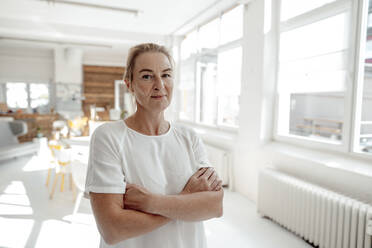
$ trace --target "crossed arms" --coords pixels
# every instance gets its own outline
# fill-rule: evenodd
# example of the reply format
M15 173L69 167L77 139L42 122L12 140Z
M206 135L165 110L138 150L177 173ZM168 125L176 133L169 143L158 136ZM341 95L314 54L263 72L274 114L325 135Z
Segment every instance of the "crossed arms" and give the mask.
M160 227L175 219L187 221L199 221L222 216L223 208L222 202L223 198L223 190L221 186L221 182L212 168L200 168L189 180L182 191L177 195L161 195L152 193L140 186L132 184L127 184L126 192L124 195L120 194L114 194L90 193L91 203L93 211L97 224L99 232L107 244L115 244L121 241L144 234Z

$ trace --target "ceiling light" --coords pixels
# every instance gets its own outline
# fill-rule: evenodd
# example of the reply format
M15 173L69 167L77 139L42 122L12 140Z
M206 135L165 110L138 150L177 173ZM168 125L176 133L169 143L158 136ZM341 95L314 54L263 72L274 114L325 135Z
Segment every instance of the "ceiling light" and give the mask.
M88 47L95 47L112 49L112 45L98 44L83 42L64 41L52 40L40 39L26 38L14 37L4 36L0 35L0 41L3 40L31 42L42 43L46 44L61 45L77 46ZM58 37L61 37L60 34L55 35Z
M79 2L63 0L40 0L38 1L42 1L54 4L61 4L78 6L83 7L94 8L104 10L109 10L114 11L125 12L137 16L139 15L141 11L137 9L133 9L127 8L117 7L105 5L101 5L89 3Z

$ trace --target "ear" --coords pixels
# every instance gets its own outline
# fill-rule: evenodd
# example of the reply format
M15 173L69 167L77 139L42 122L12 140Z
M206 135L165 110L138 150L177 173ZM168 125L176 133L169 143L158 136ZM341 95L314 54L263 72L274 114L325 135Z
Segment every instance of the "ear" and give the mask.
M127 80L124 80L125 83L129 91L129 92L133 93L132 84L132 83Z

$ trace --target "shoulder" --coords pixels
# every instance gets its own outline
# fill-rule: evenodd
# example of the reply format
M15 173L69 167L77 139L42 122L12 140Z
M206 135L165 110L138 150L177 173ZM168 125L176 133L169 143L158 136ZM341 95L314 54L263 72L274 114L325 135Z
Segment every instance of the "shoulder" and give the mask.
M121 139L125 132L125 125L122 124L124 123L120 123L124 120L118 120L120 121L107 122L101 125L94 130L92 137L94 139L105 139L114 140Z
M192 140L198 137L198 135L196 131L192 128L184 124L176 123L177 124L173 124L173 128L177 134L181 135L189 139L193 139Z

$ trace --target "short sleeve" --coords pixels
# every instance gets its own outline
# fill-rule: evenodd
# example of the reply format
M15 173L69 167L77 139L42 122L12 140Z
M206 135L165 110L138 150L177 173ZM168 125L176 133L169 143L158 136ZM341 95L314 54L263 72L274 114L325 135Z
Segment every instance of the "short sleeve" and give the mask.
M112 193L123 194L125 193L126 185L124 173L122 167L122 160L120 155L121 151L120 144L115 139L114 135L111 134L109 129L102 126L95 130L91 138L86 185L85 190L85 196L89 196L89 192L102 193Z
M193 135L193 149L196 162L196 169L199 169L203 167L211 167L208 157L208 155L204 144L201 138L195 133Z

